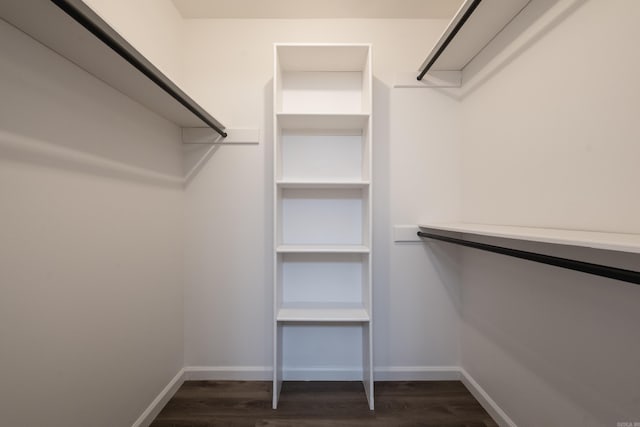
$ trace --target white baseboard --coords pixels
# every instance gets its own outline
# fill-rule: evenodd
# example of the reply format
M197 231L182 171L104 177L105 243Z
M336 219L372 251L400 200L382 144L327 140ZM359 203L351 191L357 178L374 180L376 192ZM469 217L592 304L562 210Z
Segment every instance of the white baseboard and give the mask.
M160 412L181 386L185 380L184 375L184 369L181 369L176 375L151 403L133 424L132 427L146 427L150 425Z
M454 366L384 366L374 368L374 379L378 381L393 381L416 380L420 381L453 380L461 380L460 367ZM272 380L272 368L267 366L191 366L184 368L185 376L185 381L192 380L228 380L267 381ZM313 367L309 368L303 368L285 369L283 374L284 380L294 381L315 380L359 380L363 377L361 370L356 368L334 368Z
M518 427L464 368L453 366L383 366L375 368L374 375L375 381L399 381L412 380L421 381L460 380L496 422L503 427ZM268 381L272 380L272 366L190 366L180 370L135 422L132 427L148 427L162 409L184 382L191 380L225 380ZM319 380L361 380L361 371L356 369L311 368L309 369L292 369L285 371L284 380L307 380L311 378Z
M351 367L312 367L310 368L291 368L283 370L283 380L286 381L361 381L363 377L362 369Z
M376 367L374 370L374 381L435 381L460 380L460 368L456 366L394 366Z
M500 427L518 427L501 408L496 403L489 395L471 376L467 371L462 368L459 368L460 375L460 379L470 392L496 422Z
M215 380L270 381L273 379L272 366L192 366L184 368L185 374L185 380ZM318 380L358 380L362 379L362 373L360 369L344 368L323 368L311 367L313 368L295 369L286 369L283 374L284 380L293 381Z
M218 380L222 381L226 380L249 381L269 381L273 379L272 366L190 366L184 368L185 376L185 381L212 380Z

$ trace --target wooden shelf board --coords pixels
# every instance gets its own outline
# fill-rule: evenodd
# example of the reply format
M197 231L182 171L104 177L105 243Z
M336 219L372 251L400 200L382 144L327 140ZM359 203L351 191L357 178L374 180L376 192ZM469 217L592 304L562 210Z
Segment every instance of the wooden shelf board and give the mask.
M486 236L521 240L582 247L633 253L640 253L640 234L611 233L605 232L544 228L462 223L424 223L418 224L420 228Z

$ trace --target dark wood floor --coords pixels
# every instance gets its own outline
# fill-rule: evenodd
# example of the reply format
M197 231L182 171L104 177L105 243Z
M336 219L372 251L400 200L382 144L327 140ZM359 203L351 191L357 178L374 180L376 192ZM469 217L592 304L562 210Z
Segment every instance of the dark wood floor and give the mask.
M271 410L271 382L213 381L190 381L185 383L153 422L153 427L186 426L260 426L264 427L355 426L406 426L496 426L496 424L467 390L460 381L401 382L376 382L375 387L375 411L369 411L362 383L358 382L284 382L277 410Z

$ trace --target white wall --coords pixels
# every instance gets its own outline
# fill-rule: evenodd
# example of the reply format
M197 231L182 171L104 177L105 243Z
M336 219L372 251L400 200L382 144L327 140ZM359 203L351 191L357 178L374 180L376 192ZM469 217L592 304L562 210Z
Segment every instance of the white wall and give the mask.
M222 146L209 159L204 148L190 150L188 158L206 159L187 184L187 228L185 308L186 365L205 367L217 377L249 372L248 376L269 378L272 360L272 228L272 112L273 42L316 42L373 43L374 83L374 329L375 339L374 364L379 368L381 377L405 368L413 373L458 363L458 284L449 271L439 273L426 255L423 245L394 246L391 234L392 223L416 224L420 215L444 216L459 201L457 148L458 136L453 125L458 107L457 101L437 91L392 90L396 71L415 71L447 22L438 20L186 20L185 25L185 86L205 107L230 128L260 128L263 136L259 146ZM433 179L433 167L446 173L442 183ZM429 156L430 149L437 149L442 156Z
M385 237L375 249L381 252L380 261L390 263L384 268L378 268L373 281L379 281L374 297L380 309L375 314L377 323L376 364L379 368L405 366L459 366L460 261L457 252L449 248L435 247L422 243L387 243L394 237L383 234L393 225L414 225L423 221L449 221L458 217L460 201L460 166L459 102L439 89L393 89L390 101L390 136L388 152L389 160L389 187L382 190L388 193L388 203L377 206L376 216L388 208L389 218L381 218L378 230ZM420 379L421 374L414 372L405 378ZM381 177L375 185L386 185ZM425 373L424 378L438 378Z
M130 426L183 366L182 241L183 202L181 152L178 129L99 81L0 20L0 243L0 420L1 425L98 426Z
M640 126L637 121L637 112L640 108L636 75L640 65L640 57L632 48L640 30L633 23L638 16L640 5L637 1L573 1L560 2L577 5L569 17L532 42L532 46L520 53L463 100L465 150L463 168L465 179L463 211L468 218L478 221L580 229L640 233L640 200L632 195L632 184L638 180L637 160L640 156Z
M640 126L637 119L640 108L640 56L638 52L640 3L634 0L592 1L561 3L541 20L552 24L525 42L522 37L505 48L513 53L490 71L472 77L462 102L463 120L463 219L473 222L640 233L640 203L635 186L640 180ZM640 352L638 336L640 290L638 286L466 249L463 254L463 366L519 426L610 425L625 421L640 421L640 372L637 368ZM640 257L606 252L513 243L517 247L638 270Z

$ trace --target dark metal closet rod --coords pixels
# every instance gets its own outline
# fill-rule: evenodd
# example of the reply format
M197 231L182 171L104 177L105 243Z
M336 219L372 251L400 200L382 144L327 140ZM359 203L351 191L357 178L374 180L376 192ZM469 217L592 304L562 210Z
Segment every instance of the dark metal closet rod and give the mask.
M421 71L417 77L417 80L422 80L424 76L429 70L437 60L457 34L469 18L473 13L479 4L480 4L481 0L473 0L471 5L464 13L462 17L458 22L453 29L449 34L433 56L424 67Z
M223 137L227 137L224 126L203 109L191 98L178 87L150 62L87 6L79 0L50 0L57 6L123 58L187 109Z
M513 249L481 243L420 231L416 234L421 237L433 239L491 252L518 258L559 267L591 274L636 284L640 284L640 272L580 261L525 251Z

